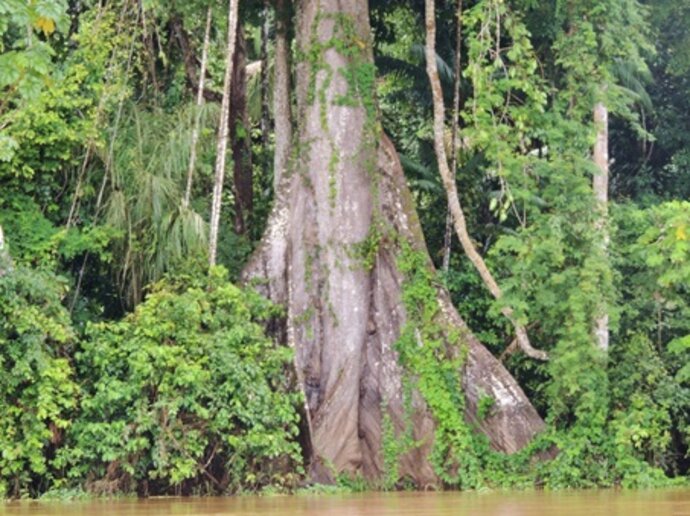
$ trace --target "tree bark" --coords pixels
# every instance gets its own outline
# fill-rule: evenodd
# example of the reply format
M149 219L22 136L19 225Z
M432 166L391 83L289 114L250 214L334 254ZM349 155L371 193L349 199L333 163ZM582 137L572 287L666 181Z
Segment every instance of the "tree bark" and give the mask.
M602 233L602 240L605 254L607 251L609 239L607 229L609 161L608 142L608 108L600 101L595 106L593 116L597 131L593 154L593 158L598 171L593 180L593 190L600 215L595 228ZM609 346L609 314L605 312L596 318L594 331L597 344L601 350L607 351Z
M287 34L288 22L286 10L288 0L276 0L276 29L274 89L273 100L275 124L274 175L274 192L278 192L281 179L287 170L292 140L292 134L290 88L289 45Z
M196 102L196 109L190 147L190 154L186 186L183 201L183 205L186 209L190 202L194 171L196 166L197 148L199 136L201 120L201 108L204 102L204 85L210 42L210 38L212 15L212 10L209 6L207 13L200 71Z
M214 184L211 210L209 244L209 263L212 267L216 262L217 247L222 199L222 195L226 162L226 158L229 135L230 100L238 19L238 8L239 0L229 0L228 29L228 40L227 44L223 94L217 143Z
M377 116L370 103L374 91L359 92L359 102L352 102L347 70L352 70L352 52L346 58L330 42L344 37L337 25L344 19L353 25L347 32L363 50L364 64L372 65L367 0L300 2L297 25L298 46L303 55L318 56L316 61L306 60L297 64L298 150L293 170L284 178L262 242L243 273L244 282L254 279L258 289L273 301L286 307L285 332L288 344L294 348L297 377L304 392L312 477L318 481L329 481L339 472L362 473L368 478L379 478L385 468L382 448L384 420L389 417L398 436L411 424L413 439L419 444L399 457L399 473L423 487L439 484L429 459L436 424L420 393L412 392L411 414L405 406L402 369L395 346L407 321L402 296L406 278L397 266L402 241L419 252L427 253L422 232L394 145L380 133ZM475 339L453 307L445 290L438 286L439 319L448 332L458 331L468 354L462 372L467 418L480 428L498 451L514 452L527 443L544 424L508 371ZM387 226L394 238L381 238L369 267L352 251L369 237L374 220ZM482 420L475 415L481 395L493 396L497 403L490 416Z
M233 180L235 199L235 209L234 226L236 234L245 234L248 229L253 208L253 174L251 154L250 121L247 108L246 81L246 41L242 27L238 25L236 40L231 91L230 126L230 136L232 144L233 170Z
M431 86L433 101L433 113L434 147L443 184L447 194L449 208L452 214L455 230L464 251L478 272L488 290L497 300L502 298L502 292L485 263L482 257L477 251L467 229L465 217L460 203L455 180L449 168L444 143L445 118L444 111L443 96L436 61L435 41L436 37L435 6L434 0L426 0L425 6L426 38L425 54L426 60L426 70ZM511 307L503 307L500 312L514 325L517 342L521 350L530 357L541 360L548 360L548 355L544 351L535 349L530 343L526 329L517 320Z

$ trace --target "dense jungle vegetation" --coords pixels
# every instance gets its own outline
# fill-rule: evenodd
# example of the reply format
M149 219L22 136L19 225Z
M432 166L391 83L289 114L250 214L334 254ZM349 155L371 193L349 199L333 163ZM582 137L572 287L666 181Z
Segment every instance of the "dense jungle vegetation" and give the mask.
M686 482L690 461L690 4L685 0L414 0L276 0L0 0L0 497L94 494L223 494L266 489L289 491L323 481L353 489L646 486ZM285 254L284 284L266 272ZM257 257L283 235L288 243L262 261ZM406 181L395 183L396 150ZM509 403L495 393L517 392Z

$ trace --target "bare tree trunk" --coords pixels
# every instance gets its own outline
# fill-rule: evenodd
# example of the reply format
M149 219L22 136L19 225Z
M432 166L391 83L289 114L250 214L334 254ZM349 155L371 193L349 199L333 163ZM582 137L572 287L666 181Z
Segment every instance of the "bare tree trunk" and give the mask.
M462 24L463 10L463 4L462 0L458 0L457 4L456 19L456 43L454 61L453 110L452 108L451 153L451 161L450 168L452 179L454 182L457 168L458 148L459 114L460 97L461 75ZM450 209L448 209L444 237L442 268L447 273L449 269L452 241L453 221L452 214Z
M190 202L194 171L196 166L197 148L199 136L201 120L201 108L204 102L204 85L210 42L210 38L212 14L212 10L209 6L207 13L202 54L201 66L199 74L199 81L196 102L196 110L193 129L191 139L190 154L187 178L186 186L183 201L183 207L187 208Z
M222 197L229 132L230 105L231 85L233 74L234 55L238 21L238 10L239 0L229 0L228 29L228 40L226 54L226 66L224 78L223 95L216 152L215 176L211 210L209 244L209 262L211 266L215 265L216 259Z
M364 71L373 66L367 0L302 2L298 11L297 38L300 50L313 59L298 63L297 76L299 147L293 173L283 178L264 238L244 272L243 280L258 279L259 290L273 301L286 307L285 332L288 344L295 349L295 369L305 396L312 478L326 482L339 472L361 473L370 478L379 478L384 470L383 431L386 419L392 423L398 436L411 429L416 445L399 456L399 475L415 480L420 487L438 485L438 479L429 459L436 423L422 396L415 390L406 401L404 384L405 373L395 347L407 322L402 293L407 279L398 262L403 244L422 254L431 269L420 225L395 148L381 132L371 91L352 91L345 72L355 66ZM450 349L458 344L450 336L457 333L467 353L461 379L467 401L465 416L486 434L496 449L512 453L525 445L544 424L510 374L471 334L441 287L437 287L438 320ZM373 220L385 225L389 238L380 238L368 265L353 251L371 236ZM497 401L489 418L477 418L477 405L483 394ZM331 41L348 41L353 50L341 54Z
M593 115L597 130L593 154L594 161L598 169L598 173L593 177L593 189L598 208L600 212L600 217L596 225L596 229L603 233L602 238L605 253L607 250L609 239L607 228L608 194L609 161L608 142L608 108L600 101L595 106ZM609 346L609 318L608 313L602 313L595 321L594 331L597 344L601 350L607 351Z
M274 93L273 98L275 124L274 176L274 191L278 193L280 181L287 169L292 138L290 87L289 46L287 39L287 16L286 9L288 0L276 0L276 31Z
M464 251L478 272L485 285L494 297L499 300L502 296L502 292L485 263L482 257L477 251L468 232L465 217L460 202L454 178L449 168L444 143L444 131L445 127L443 97L436 61L435 39L436 37L435 4L434 0L426 0L425 6L426 12L425 18L426 22L426 68L432 91L434 119L433 123L434 133L434 146L441 175L448 199L448 205L453 217L455 230ZM516 320L512 308L506 306L500 311L514 326L517 342L521 350L530 357L541 360L548 360L548 355L544 351L533 348L529 340L526 329Z
M253 173L251 151L250 124L247 107L246 85L247 81L246 52L246 42L242 27L238 25L235 50L231 92L230 127L230 137L232 146L233 168L233 182L235 197L235 216L234 225L236 234L243 234L247 232L253 208Z

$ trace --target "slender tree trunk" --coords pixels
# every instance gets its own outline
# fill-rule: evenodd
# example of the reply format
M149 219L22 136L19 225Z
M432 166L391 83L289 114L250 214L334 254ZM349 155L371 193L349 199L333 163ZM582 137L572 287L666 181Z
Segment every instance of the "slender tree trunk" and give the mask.
M298 149L293 171L282 180L262 243L243 273L244 280L258 279L259 288L267 297L286 308L284 333L295 352L295 370L304 393L312 478L326 482L339 472L361 473L370 478L379 478L385 469L383 443L386 420L392 424L397 437L411 431L416 445L400 454L399 476L414 479L420 487L439 484L429 458L436 423L422 396L416 391L405 397L405 373L395 347L408 321L403 302L403 290L408 280L398 261L403 245L420 252L431 269L420 226L395 148L380 130L374 101L373 76L367 89L352 90L345 73L355 67L361 72L373 69L367 0L300 2L297 23L297 39L300 52L313 58L297 64ZM510 374L471 334L441 287L437 289L438 320L449 349L456 349L458 336L467 352L463 370L458 372L467 399L465 416L484 432L496 448L510 453L525 445L544 424ZM371 257L365 262L354 250L369 240L381 223L390 237L380 237ZM483 420L477 417L477 406L482 395L492 396L496 402L490 416ZM351 49L343 55L331 42L344 41Z
M229 135L230 100L235 48L238 20L238 10L239 0L229 0L228 29L228 37L222 102L216 152L216 157L214 185L211 210L209 244L209 262L212 267L216 262L218 236L219 230L223 187L226 163L226 158Z
M201 63L196 102L196 110L193 129L191 139L189 164L188 169L186 186L183 201L183 207L187 208L190 202L194 172L196 164L197 150L201 120L201 109L204 103L204 86L210 41L212 14L212 10L209 6L207 12Z
M482 257L477 251L467 229L465 217L460 202L454 178L449 168L444 145L444 131L445 127L443 97L436 61L435 39L436 37L435 4L434 0L426 0L425 6L426 12L425 18L426 22L426 68L432 90L434 119L433 123L434 133L434 146L441 175L448 199L448 205L453 217L455 230L465 253L473 264L491 294L497 299L502 298L502 292L485 263ZM501 311L505 317L511 321L515 330L517 343L522 351L533 359L548 360L548 355L544 351L533 348L529 340L526 329L516 320L512 308L504 307Z
M292 139L290 87L289 46L287 39L288 18L286 13L288 0L276 0L276 32L274 89L273 100L275 123L274 177L274 191L278 192L281 179L285 174L288 164Z
M600 101L595 106L593 115L597 131L593 154L594 161L598 169L598 173L593 177L593 190L600 213L600 217L595 228L602 233L602 240L605 254L607 250L609 239L607 228L608 196L609 161L608 142L608 108ZM597 344L602 351L607 351L609 346L609 318L608 313L602 313L595 321L594 331Z
M459 111L460 101L461 67L462 32L463 0L458 0L457 4L456 21L456 41L454 61L453 110L452 108L451 153L451 161L450 168L452 179L454 182L457 168L458 154ZM453 225L452 210L448 209L445 228L442 267L445 272L449 271L452 240Z
M247 107L246 85L247 81L246 52L246 42L242 27L238 25L235 49L231 91L230 128L230 137L232 145L233 169L233 182L235 197L235 216L234 225L236 234L243 234L247 232L253 208L253 172L251 154L250 124Z
M0 277L4 276L11 268L12 265L8 250L6 249L4 233L1 225L0 228Z

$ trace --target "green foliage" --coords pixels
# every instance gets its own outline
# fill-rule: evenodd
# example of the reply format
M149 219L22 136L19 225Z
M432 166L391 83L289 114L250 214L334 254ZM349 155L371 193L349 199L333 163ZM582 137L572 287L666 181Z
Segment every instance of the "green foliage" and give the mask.
M643 253L645 261L651 273L656 275L658 287L665 289L683 288L690 285L690 203L677 201L662 204L654 208L651 213L653 219L652 224L639 239L639 252Z
M93 25L85 16L82 46L62 62L53 63L55 52L48 37L56 30L64 33L68 26L65 0L41 0L25 2L8 1L0 3L0 17L9 21L8 35L26 31L25 37L10 38L10 49L4 49L0 56L0 91L4 91L4 99L0 107L0 177L7 179L29 180L39 171L54 174L72 160L74 149L94 136L95 84L103 75L105 54L98 48L109 48L108 40L88 40L89 29L105 31L101 36L107 36L106 21ZM40 188L54 187L55 178L45 177L38 184L24 183L26 190L41 194ZM32 32L37 29L43 31L46 42ZM0 36L4 30L0 21Z
M98 226L82 228L64 228L56 227L41 211L34 201L27 196L13 195L10 202L4 203L0 199L0 222L10 242L12 256L19 263L36 266L48 270L54 269L62 260L69 260L86 252L92 253L104 261L110 260L111 256L108 248L112 239L119 235L113 228Z
M78 391L70 358L76 340L68 314L61 304L65 291L63 281L49 273L18 266L0 277L0 394L0 496L38 495L55 481L57 473L52 457L54 449L63 441L65 431L69 429L76 404Z
M0 127L4 127L7 121L3 116L7 114L6 109L10 102L31 100L39 94L49 75L53 50L49 44L38 37L37 30L47 38L57 30L65 31L68 22L66 0L2 0L0 4L0 91L4 92L5 97L0 105ZM12 146L11 139L0 140L0 154L11 155Z
M484 420L488 416L490 415L491 411L495 404L496 400L492 397L488 395L484 394L479 398L477 409L477 415L480 420Z
M296 407L299 400L284 370L291 361L291 349L277 346L264 336L260 323L277 315L275 309L252 292L243 291L228 283L224 269L213 269L208 277L181 276L156 284L145 302L122 321L91 325L76 359L83 384L82 412L69 433L70 445L59 452L59 461L74 479L92 478L91 489L108 492L147 485L156 492L224 491L254 490L268 484L292 486L300 473L300 450L295 440L298 421Z

